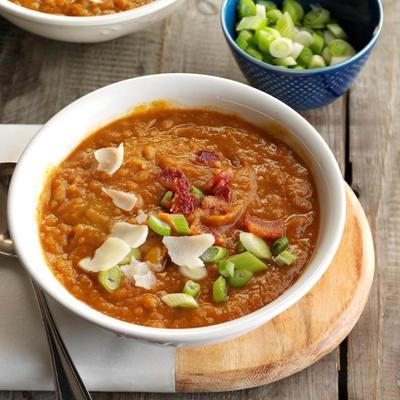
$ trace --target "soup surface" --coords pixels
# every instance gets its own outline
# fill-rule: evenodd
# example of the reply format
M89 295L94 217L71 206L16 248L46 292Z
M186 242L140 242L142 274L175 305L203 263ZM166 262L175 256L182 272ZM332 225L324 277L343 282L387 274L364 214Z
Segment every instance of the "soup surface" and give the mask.
M128 10L142 6L151 2L153 0L9 0L16 4L40 12L51 14L69 16L95 16L112 14Z
M319 224L319 206L312 177L306 165L290 148L261 129L236 116L205 109L175 109L164 106L151 106L137 111L100 129L81 143L50 175L40 203L39 216L40 238L46 258L55 275L74 296L103 313L118 319L151 327L186 328L216 324L243 316L271 302L295 282L312 255L317 239ZM115 276L106 276L107 286L97 272L92 272L98 250L105 243L116 223L125 222L136 228L145 225L149 232L139 250L118 264ZM124 151L123 162L114 173L101 171L95 151L104 148L116 148L122 144ZM130 211L123 210L106 192L107 188L136 196L136 203ZM200 237L222 253L213 257L202 256L204 263L190 254L199 250ZM191 280L184 292L191 294L190 304L180 303L178 308L166 301L165 295L181 293L190 276ZM176 228L170 216L182 214L187 225ZM223 261L236 254L245 255L244 264L231 258L232 263ZM170 241L174 237L180 247L174 254ZM242 232L248 232L246 241L240 242ZM191 259L186 266L177 260ZM83 269L82 259L89 260ZM181 267L172 262L172 257Z

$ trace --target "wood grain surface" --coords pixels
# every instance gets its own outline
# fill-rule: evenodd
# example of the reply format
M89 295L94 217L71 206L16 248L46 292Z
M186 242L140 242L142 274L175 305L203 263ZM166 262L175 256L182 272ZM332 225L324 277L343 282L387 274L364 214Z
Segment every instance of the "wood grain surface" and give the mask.
M197 399L236 400L287 399L304 400L363 399L396 400L400 398L400 347L399 343L400 265L398 258L400 235L399 179L400 171L399 155L400 93L398 73L399 69L400 7L398 0L383 0L385 15L383 35L363 71L350 90L349 95L324 108L304 114L326 140L335 154L346 178L360 194L360 198L371 224L376 246L377 268L371 299L358 324L342 345L310 367L290 377L274 383L249 390L217 394L95 394L94 399L109 400ZM165 21L146 30L111 42L93 45L67 44L50 41L27 33L13 26L0 17L0 123L42 123L70 102L91 90L122 79L147 74L165 72L194 72L221 76L245 82L243 77L230 54L220 29L218 16L221 0L187 0L179 12ZM0 393L0 400L49 400L55 397L50 393Z
M260 328L239 338L215 345L196 348L178 348L176 374L177 390L182 392L231 390L257 386L278 380L304 369L335 348L348 334L358 319L368 299L374 273L374 251L371 233L364 213L358 200L349 187L347 193L347 215L345 231L338 251L330 267L315 287L296 304Z

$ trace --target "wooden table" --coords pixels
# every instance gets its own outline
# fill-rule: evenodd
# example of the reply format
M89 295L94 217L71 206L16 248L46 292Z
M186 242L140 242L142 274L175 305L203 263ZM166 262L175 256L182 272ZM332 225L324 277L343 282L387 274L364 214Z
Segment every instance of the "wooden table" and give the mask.
M333 352L306 370L279 382L250 390L220 394L175 395L145 394L93 394L97 400L126 399L219 399L229 400L262 399L331 400L335 399L388 400L400 399L400 260L400 177L400 50L400 2L396 0L384 0L385 20L383 35L366 66L347 95L327 107L303 114L327 141L335 153L346 179L358 194L368 216L375 239L377 263L377 271L369 302L360 320L348 338ZM230 54L219 26L219 0L188 0L176 15L145 31L107 43L92 45L60 43L43 39L20 30L0 18L0 123L43 123L64 106L88 92L116 81L140 75L168 72L189 72L216 75L240 81L244 79ZM18 393L2 392L0 400L23 399L47 400L53 398L52 393Z

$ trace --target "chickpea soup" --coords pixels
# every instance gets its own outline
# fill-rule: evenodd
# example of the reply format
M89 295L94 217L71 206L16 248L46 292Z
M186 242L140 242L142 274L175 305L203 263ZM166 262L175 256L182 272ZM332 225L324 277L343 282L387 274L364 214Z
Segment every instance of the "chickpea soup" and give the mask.
M156 105L142 108L98 130L80 144L49 176L39 206L39 226L41 243L49 265L60 282L76 297L102 313L127 322L154 327L171 328L185 328L206 326L232 320L250 313L271 302L295 282L310 259L316 245L319 226L319 206L316 191L310 170L294 151L264 130L251 124L240 117L206 109L184 109Z

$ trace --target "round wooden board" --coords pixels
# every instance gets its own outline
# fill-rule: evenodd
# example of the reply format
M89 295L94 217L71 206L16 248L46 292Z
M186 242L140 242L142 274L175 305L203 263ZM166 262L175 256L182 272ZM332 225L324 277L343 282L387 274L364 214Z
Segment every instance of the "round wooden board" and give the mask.
M336 347L349 333L359 318L368 298L374 274L374 251L372 238L369 226L361 205L351 189L347 186L347 217L344 235L336 256L326 273L313 289L297 303L286 311L263 326L241 337L219 344L196 348L181 348L177 350L176 367L176 391L181 392L220 391L243 389L269 383L291 375L313 364Z

